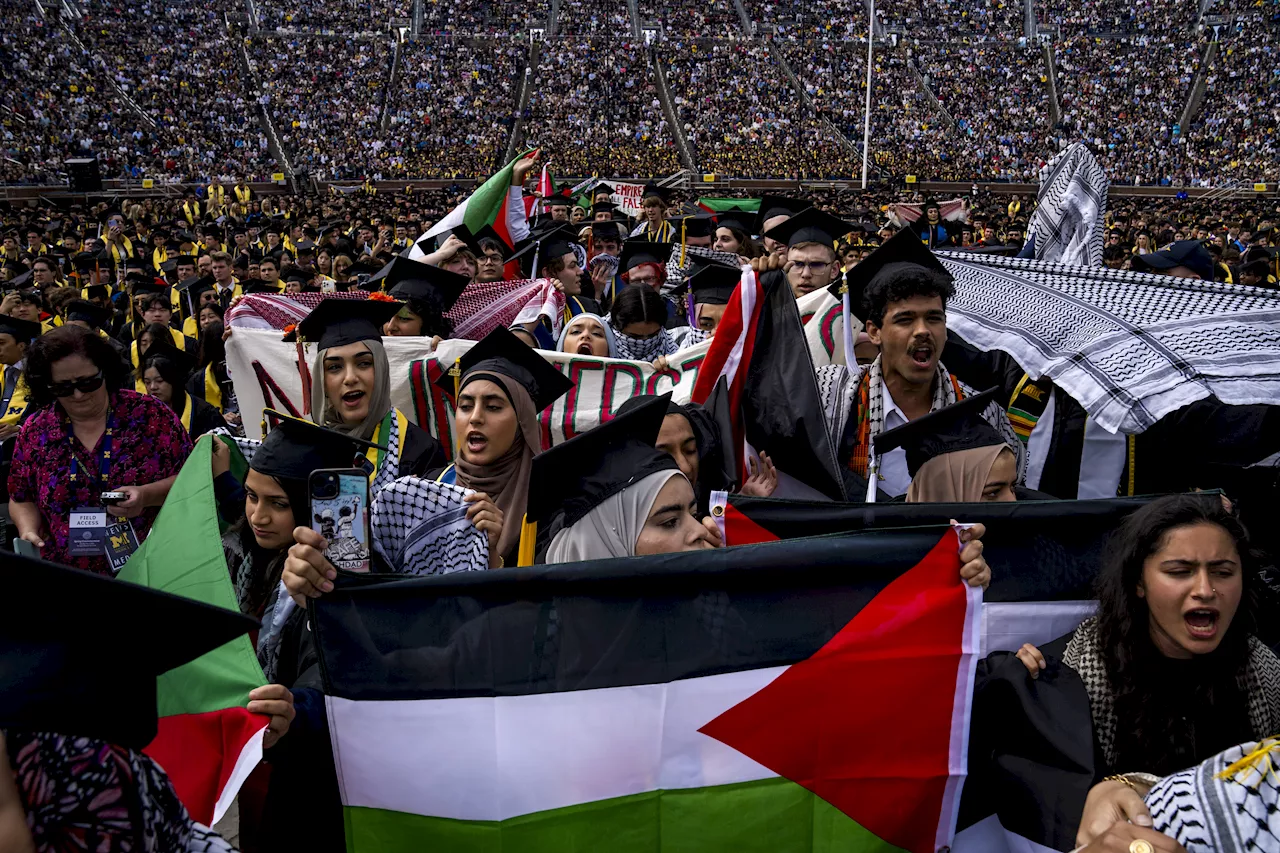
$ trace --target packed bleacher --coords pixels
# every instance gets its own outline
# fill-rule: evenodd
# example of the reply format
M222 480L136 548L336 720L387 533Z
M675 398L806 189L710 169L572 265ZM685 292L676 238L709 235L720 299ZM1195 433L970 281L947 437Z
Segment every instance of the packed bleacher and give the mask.
M1064 129L1072 137L1088 140L1115 180L1127 183L1152 184L1184 183L1181 133L1175 132L1201 57L1204 44L1188 35L1145 35L1100 39L1083 35L1069 40L1056 49L1057 75Z
M374 171L387 177L416 176L428 177L483 176L493 172L506 149L517 104L517 94L528 60L528 42L517 38L441 37L423 39L403 45L397 86L392 95L385 147L378 152Z
M668 39L718 38L742 36L741 22L731 0L645 0L637 5L642 22L657 24Z
M661 105L656 82L643 45L630 39L578 38L546 39L539 49L523 137L530 147L543 147L555 153L551 161L556 172L571 175L592 175L594 164L609 163L609 173L617 177L642 177L671 174L680 168L674 140Z
M412 8L412 0L297 0L288 4L255 3L263 30L306 33L385 33L393 20L407 21Z
M1057 27L1063 37L1089 32L1100 33L1123 33L1157 35L1167 35L1190 30L1196 19L1200 4L1195 0L1078 0L1043 0L1036 4L1036 14L1041 24Z
M388 36L365 39L295 38L255 38L248 52L262 86L264 102L295 170L338 179L362 178L371 172L388 142L379 127L387 87L392 47Z
M909 2L887 5L882 19L886 26L903 30L912 38L939 39L953 38L958 36L1015 39L1024 34L1024 4L1018 0L929 0L909 0Z

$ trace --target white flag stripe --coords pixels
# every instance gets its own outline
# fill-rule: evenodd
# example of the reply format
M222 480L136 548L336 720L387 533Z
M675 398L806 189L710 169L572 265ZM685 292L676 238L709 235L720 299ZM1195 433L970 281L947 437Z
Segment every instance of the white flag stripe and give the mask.
M982 656L998 651L1016 651L1024 642L1039 646L1059 638L1072 631L1082 622L1096 612L1097 601L1076 601L996 603L988 603L983 606L981 635L983 639Z
M501 820L526 814L651 791L696 788L773 778L777 774L697 730L773 681L787 667L773 667L659 684L509 697L394 701L366 701L325 698L343 804L463 820Z

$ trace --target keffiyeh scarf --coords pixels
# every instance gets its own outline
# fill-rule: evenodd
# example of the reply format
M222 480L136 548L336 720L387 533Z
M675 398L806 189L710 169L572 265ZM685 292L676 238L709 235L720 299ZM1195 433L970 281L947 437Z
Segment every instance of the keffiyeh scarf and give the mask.
M832 439L838 446L849 424L849 418L855 415L859 418L858 437L851 465L865 477L871 443L884 429L883 378L881 367L881 357L877 357L866 369L855 366L851 369L845 365L826 365L816 370L824 416ZM957 390L965 399L979 392L956 380L940 361L937 366L930 412L958 402ZM1025 446L1018 438L1004 411L993 402L982 415L998 432L1018 459L1018 482L1022 481L1025 474L1026 458Z
M468 506L463 499L470 491L460 487L415 477L406 477L397 480L378 493L371 511L371 529L374 548L388 566L395 567L396 572L411 575L428 575L487 570L490 561L488 538L466 518Z
M1098 617L1094 616L1081 623L1068 642L1063 654L1062 661L1079 675L1088 694L1095 738L1107 766L1113 768L1116 756L1116 731L1118 722L1114 710L1114 698L1108 677L1098 630ZM1256 637L1250 637L1250 657L1241 687L1247 691L1249 721L1255 733L1280 732L1280 662Z
M1256 851L1260 853L1280 853L1280 761L1280 739L1272 738L1266 741L1242 744L1231 748L1193 767L1161 779L1146 795L1154 829L1174 838L1190 853L1226 853L1230 851Z
M1094 156L1083 143L1077 142L1053 158L1042 170L1037 205L1028 227L1029 242L1033 242L1036 260L1097 267L1103 264L1103 222L1106 210L1109 178Z
M666 266L666 280L659 292L665 297L672 298L685 291L685 283L694 266L693 257L737 268L741 263L737 254L702 247L686 246L682 248L678 241L674 244Z
M670 355L681 349L680 345L668 330L662 327L657 334L647 337L639 337L626 334L609 324L613 335L617 358L651 363L660 356Z

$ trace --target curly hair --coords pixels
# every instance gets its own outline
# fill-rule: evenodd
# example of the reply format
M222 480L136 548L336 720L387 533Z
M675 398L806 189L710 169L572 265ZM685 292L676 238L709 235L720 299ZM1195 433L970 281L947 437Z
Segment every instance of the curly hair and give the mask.
M882 327L889 305L916 297L940 297L944 311L948 301L954 293L954 287L949 276L921 267L912 266L875 278L868 283L863 293L863 301L866 308L868 321Z
M1248 532L1240 521L1224 509L1217 495L1168 495L1155 500L1126 518L1110 540L1107 558L1097 582L1099 640L1118 719L1125 721L1117 742L1117 766L1136 761L1151 772L1170 772L1194 764L1217 750L1186 736L1186 723L1168 703L1153 699L1172 688L1202 708L1217 709L1219 722L1214 728L1224 744L1221 748L1250 739L1242 677L1250 654L1250 637L1257 631L1262 557L1251 545ZM1150 637L1150 612L1146 599L1137 594L1146 560L1161 548L1171 530L1202 524L1218 526L1233 539L1240 558L1243 592L1241 603L1218 648L1196 667L1199 683L1168 684L1167 664Z
M420 318L422 322L422 336L429 336L437 335L447 339L453 336L453 325L450 319L440 312L437 305L429 301L412 298L405 299L408 310Z
M90 360L103 374L108 393L113 394L128 384L131 369L105 340L95 332L78 325L63 325L41 336L29 348L25 364L24 374L29 390L29 403L38 408L52 404L56 399L50 390L53 364L65 358L78 355Z

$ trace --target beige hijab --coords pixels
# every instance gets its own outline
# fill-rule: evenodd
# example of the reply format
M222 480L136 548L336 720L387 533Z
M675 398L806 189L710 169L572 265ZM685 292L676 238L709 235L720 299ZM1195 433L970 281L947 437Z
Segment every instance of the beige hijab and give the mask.
M906 497L907 502L931 502L948 503L981 501L983 491L993 466L1000 454L1009 448L1002 443L998 445L955 451L937 456L929 460L919 468L908 489Z
M521 383L488 369L476 371L464 377L460 390L471 379L485 379L494 382L504 389L516 412L519 431L510 449L501 457L488 465L479 465L467 461L457 454L455 464L457 485L486 493L503 513L503 525L498 544L498 554L507 557L518 547L525 515L533 456L541 452L541 435L534 401Z

